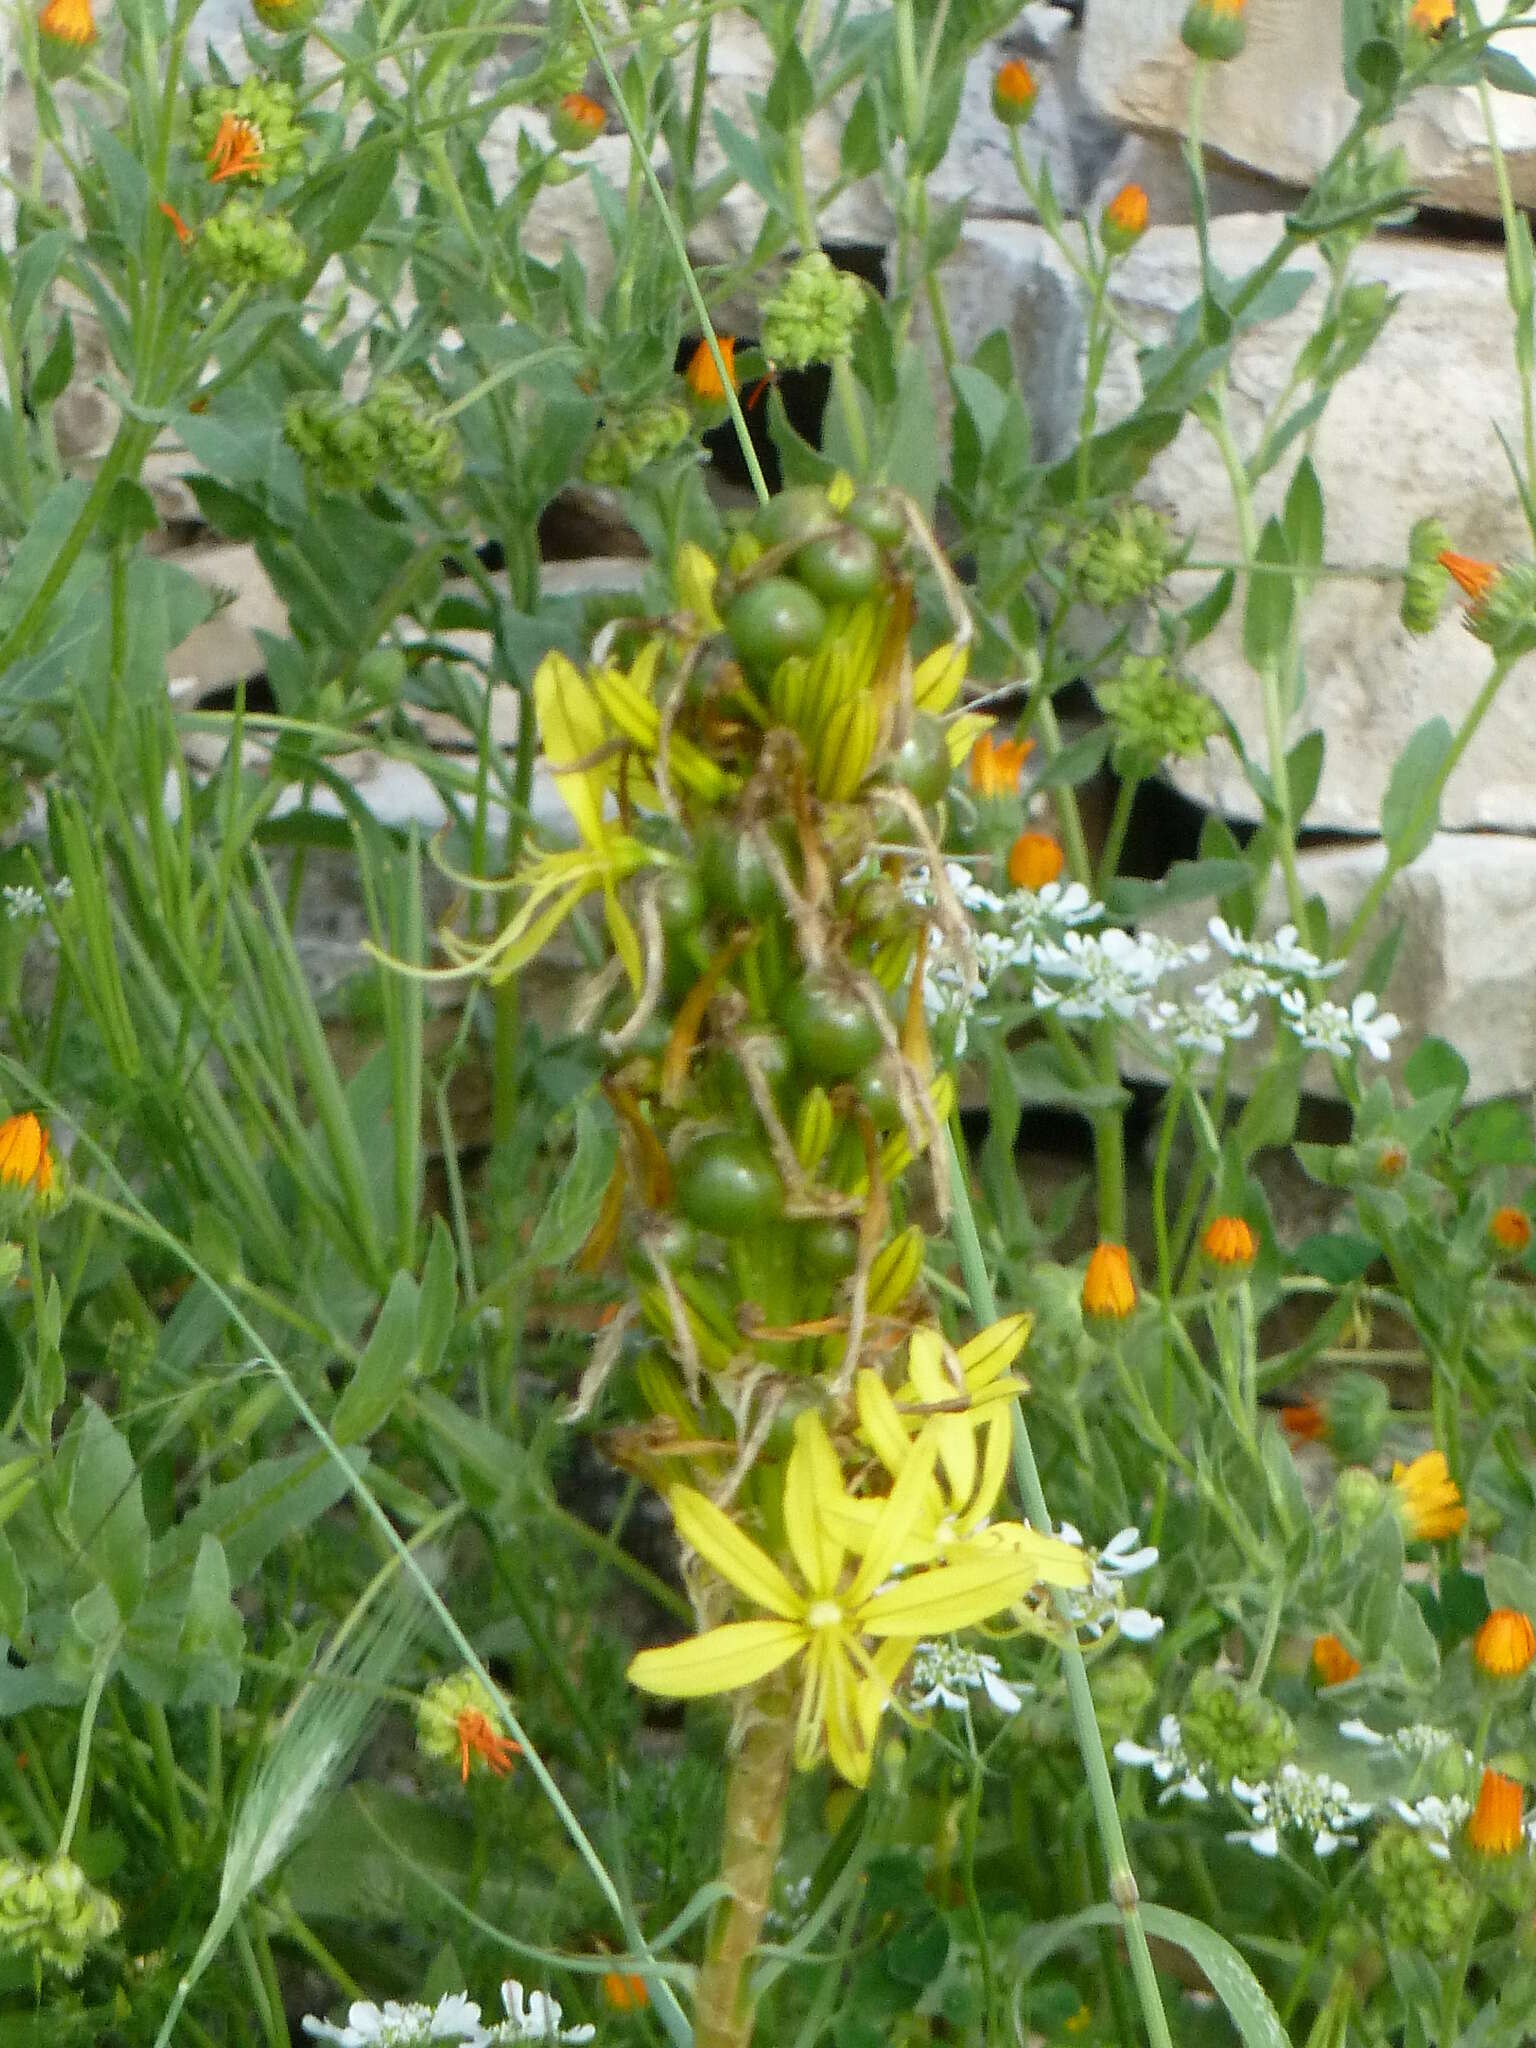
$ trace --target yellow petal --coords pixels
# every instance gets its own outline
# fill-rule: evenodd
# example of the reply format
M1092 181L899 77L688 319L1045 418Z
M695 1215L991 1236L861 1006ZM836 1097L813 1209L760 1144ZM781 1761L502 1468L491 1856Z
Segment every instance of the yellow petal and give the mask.
M959 1348L958 1356L968 1384L974 1389L985 1386L1006 1371L1024 1348L1033 1325L1033 1316L1021 1311L993 1323Z
M875 1453L892 1477L897 1476L905 1465L911 1446L911 1441L895 1401L877 1373L867 1367L857 1374L855 1382L855 1398L861 1430Z
M1014 1420L1011 1408L998 1403L989 1406L982 1427L983 1448L980 1477L965 1512L965 1521L970 1525L990 1516L1006 1481L1013 1441Z
M1079 1555L1075 1579L1057 1577L1068 1568L1050 1553L1038 1557L1009 1547L991 1554L967 1544L961 1560L916 1572L865 1601L858 1620L864 1633L879 1637L906 1635L946 1635L991 1617L1025 1596L1047 1573L1054 1583L1085 1584L1088 1570Z
M834 1768L853 1786L866 1785L872 1765L874 1729L878 1722L878 1713L871 1719L861 1708L861 1679L845 1652L829 1639L823 1705L828 1756Z
M939 645L919 662L913 672L912 687L914 704L918 710L937 716L948 710L959 691L965 675L969 651L950 642Z
M602 813L605 779L597 766L562 772L564 764L584 760L599 750L608 736L598 699L573 663L559 651L551 651L540 663L533 680L534 705L547 760L555 775L556 783L584 841L590 846L600 845L606 835Z
M694 1698L737 1689L755 1682L788 1662L805 1643L805 1631L788 1621L757 1621L722 1625L670 1646L642 1651L633 1658L626 1674L637 1688L661 1697Z
M846 1494L836 1453L818 1414L809 1409L796 1419L794 1445L786 1470L783 1501L785 1533L797 1566L813 1596L831 1596L842 1570L844 1554L842 1541L831 1527L826 1512L840 1506Z
M961 713L948 723L945 730L946 745L952 768L958 768L967 761L976 740L997 722L990 716L980 713Z
M773 1560L721 1510L693 1488L675 1487L667 1495L679 1535L726 1580L755 1603L788 1621L802 1617L805 1603Z
M925 1430L913 1446L885 1504L857 1573L842 1600L846 1612L858 1609L904 1555L904 1548L918 1526L931 1485L935 1448L931 1434Z

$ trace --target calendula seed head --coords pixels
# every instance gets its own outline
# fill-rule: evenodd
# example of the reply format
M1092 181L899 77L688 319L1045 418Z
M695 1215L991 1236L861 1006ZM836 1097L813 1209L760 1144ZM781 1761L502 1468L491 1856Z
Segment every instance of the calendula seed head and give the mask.
M838 269L824 250L803 253L761 310L761 344L770 362L782 368L802 368L813 362L835 362L851 356L855 332L864 310L864 288L857 277Z

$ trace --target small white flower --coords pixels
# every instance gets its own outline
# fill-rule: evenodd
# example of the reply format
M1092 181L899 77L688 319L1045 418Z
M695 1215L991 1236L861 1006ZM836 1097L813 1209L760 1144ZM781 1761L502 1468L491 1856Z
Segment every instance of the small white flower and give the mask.
M1353 1845L1359 1838L1348 1830L1371 1816L1373 1804L1356 1800L1348 1786L1326 1774L1309 1772L1294 1763L1285 1763L1274 1778L1255 1785L1233 1775L1228 1788L1233 1798L1250 1809L1253 1825L1250 1829L1229 1831L1227 1840L1244 1842L1262 1856L1278 1855L1280 1832L1290 1828L1309 1835L1314 1853L1324 1859L1343 1845Z
M1369 1727L1363 1720L1356 1718L1340 1722L1338 1729L1339 1734L1347 1739L1373 1747L1387 1746L1390 1739Z
M1191 1762L1183 1745L1181 1729L1176 1714L1164 1714L1159 1726L1157 1747L1149 1747L1124 1737L1115 1743L1113 1754L1122 1764L1149 1769L1163 1788L1158 1804L1177 1796L1198 1804L1210 1799L1210 1789L1202 1776L1200 1767Z
M436 2042L461 2044L461 2048L483 2048L491 2038L480 2026L480 2007L464 1993L448 1994L434 2007L416 2003L357 2001L350 2006L345 2026L335 2026L305 2015L302 2028L310 2037L334 2044L334 2048L425 2048Z
M966 1692L980 1688L998 1710L1011 1716L1022 1710L1025 1694L1033 1687L1017 1688L1002 1677L997 1658L955 1643L921 1642L914 1655L910 1682L913 1689L912 1707L921 1712L939 1704L955 1712L967 1706Z
M1402 1030L1401 1021L1391 1013L1378 1011L1376 997L1366 991L1356 996L1348 1009L1329 1001L1311 1003L1300 990L1290 989L1281 994L1280 1005L1290 1029L1305 1048L1346 1059L1362 1048L1381 1062L1390 1058L1392 1042Z
M53 894L57 900L67 901L72 897L74 892L72 878L66 874L58 878L53 886Z
M1176 1001L1161 999L1144 1007L1139 1020L1154 1036L1169 1038L1178 1049L1218 1056L1231 1044L1251 1037L1260 1025L1257 1011L1246 1007L1219 982L1201 984L1195 991L1195 998Z
M502 2000L508 2019L495 2025L484 2038L487 2045L529 2042L584 2043L594 2039L596 2029L591 2023L562 2029L563 2012L560 2004L546 1993L536 1990L526 1995L519 1980L507 1979L501 1987Z
M1120 1634L1130 1642L1145 1643L1154 1640L1161 1634L1165 1625L1163 1617L1154 1615L1146 1608L1134 1607L1120 1610L1117 1619Z
M1064 932L1059 943L1041 942L1035 946L1032 964L1039 977L1031 997L1037 1009L1052 1009L1066 1020L1097 1021L1112 1014L1128 1021L1138 1012L1144 996L1170 968L1166 944L1139 938L1120 928L1112 927L1092 937L1073 930Z
M29 884L7 884L0 888L0 898L3 902L7 919L14 921L39 918L44 914L45 904L43 896Z
M1062 1594L1061 1599L1067 1613L1081 1631L1097 1641L1111 1625L1132 1642L1148 1642L1161 1633L1164 1621L1145 1608L1125 1606L1124 1581L1155 1566L1159 1554L1154 1546L1142 1546L1137 1528L1122 1528L1101 1551L1089 1551L1090 1583L1087 1591ZM1086 1548L1083 1536L1073 1524L1063 1522L1058 1528L1059 1538L1075 1547Z
M1325 963L1315 954L1300 944L1298 929L1292 922L1282 926L1268 943L1234 931L1219 915L1208 920L1208 931L1221 949L1240 964L1293 977L1312 979L1331 976L1341 971L1344 961Z
M1450 1843L1460 1832L1470 1817L1472 1810L1471 1802L1457 1795L1448 1796L1424 1795L1412 1803L1395 1797L1388 1802L1392 1811L1408 1825L1424 1833L1426 1847L1440 1860L1450 1860Z

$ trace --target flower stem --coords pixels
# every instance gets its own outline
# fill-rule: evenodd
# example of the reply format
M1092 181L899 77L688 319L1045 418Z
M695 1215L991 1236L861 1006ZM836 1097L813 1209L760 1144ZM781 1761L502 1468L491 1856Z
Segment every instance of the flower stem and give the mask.
M68 1856L84 1803L95 1719L112 1662L111 1657L104 1657L93 1673L83 1705L71 1794L61 1829L56 1853L61 1858Z
M720 1876L729 1893L697 1984L693 2048L748 2048L754 2021L745 1977L766 1916L783 1830L792 1763L794 1716L789 1695L775 1685L749 1695L739 1709L728 1781Z
M1138 1909L1138 1892L1119 1818L1106 1752L1096 1718L1085 1660L1069 1623L1060 1644L1072 1719L1109 1877L1109 1894L1121 1913L1126 1943L1147 2037L1152 2048L1173 2048L1145 1928ZM950 1174L954 1206L954 1237L976 1318L984 1325L997 1319L997 1306L970 1202L965 1166L950 1133ZM1052 1523L1022 1406L1016 1398L1013 1404L1013 1449L1015 1482L1030 1523L1049 1534Z

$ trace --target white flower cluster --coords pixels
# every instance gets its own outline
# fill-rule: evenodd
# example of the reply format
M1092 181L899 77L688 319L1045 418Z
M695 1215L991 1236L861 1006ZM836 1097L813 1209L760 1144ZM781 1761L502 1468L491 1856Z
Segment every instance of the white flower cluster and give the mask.
M512 2043L587 2043L595 2037L595 2028L589 2024L564 2028L561 2004L540 1990L527 1994L516 1979L507 1979L500 1988L506 2019L482 2026L480 2006L464 1993L447 1994L433 2007L415 2003L357 2001L351 2005L345 2025L337 2026L306 2015L302 2023L305 2034L340 2048L429 2048L436 2043L455 2044L455 2048L499 2048Z
M1018 890L1005 897L985 887L959 862L944 868L950 894L974 925L967 948L937 948L925 967L924 996L931 1022L953 1030L957 1052L964 1052L969 1013L1004 976L1019 972L1025 1001L1069 1024L1091 1024L1113 1017L1139 1031L1148 1052L1165 1064L1181 1064L1191 1056L1215 1056L1257 1032L1265 1004L1304 1048L1347 1059L1361 1052L1386 1061L1402 1025L1364 991L1347 1006L1317 997L1314 986L1341 973L1343 961L1325 961L1301 943L1296 926L1285 924L1267 941L1237 932L1220 916L1209 919L1207 941L1187 945L1105 924L1106 910L1080 883L1052 883L1038 891ZM935 900L933 878L923 867L905 885L912 900L931 907ZM1188 978L1211 963L1213 943L1223 960L1217 972L1191 985Z
M1228 1832L1227 1840L1246 1843L1258 1854L1272 1858L1279 1854L1281 1830L1292 1830L1311 1835L1313 1852L1321 1859L1333 1854L1340 1846L1357 1844L1359 1836L1349 1831L1373 1815L1373 1802L1356 1800L1348 1786L1325 1773L1312 1773L1288 1761L1273 1779L1254 1785L1233 1775L1228 1788L1233 1798L1249 1809L1252 1827Z
M1143 1607L1126 1605L1125 1581L1150 1569L1157 1563L1159 1554L1155 1546L1141 1545L1138 1528L1128 1527L1119 1531L1099 1552L1089 1551L1091 1578L1088 1590L1063 1594L1061 1602L1079 1630L1096 1640L1113 1625L1124 1638L1139 1643L1152 1641L1163 1631L1163 1619ZM1085 1540L1073 1524L1062 1523L1056 1533L1066 1542L1083 1549Z
M1391 1761L1416 1768L1439 1765L1454 1758L1453 1773L1457 1765L1469 1781L1475 1767L1475 1756L1455 1733L1429 1723L1411 1723L1385 1735L1357 1717L1340 1723L1339 1734L1383 1755ZM1457 1793L1441 1794L1430 1792L1410 1798L1391 1796L1385 1804L1397 1817L1423 1834L1428 1848L1443 1861L1449 1859L1451 1841L1465 1825L1472 1812L1471 1802Z
M36 920L46 914L46 894L29 883L0 885L0 904L8 921L18 922ZM67 900L73 895L73 884L66 875L55 883L50 893L58 900Z
M1149 1768L1163 1789L1159 1804L1177 1796L1196 1803L1208 1802L1212 1794L1206 1771L1187 1756L1177 1715L1170 1713L1163 1716L1159 1725L1157 1746L1147 1746L1125 1737L1116 1742L1113 1753L1117 1760L1132 1767Z
M1017 1687L1004 1679L996 1657L953 1642L922 1642L915 1651L910 1674L913 1707L920 1712L940 1705L952 1711L964 1711L968 1705L967 1692L981 1689L996 1709L1010 1716L1019 1713L1032 1686Z

